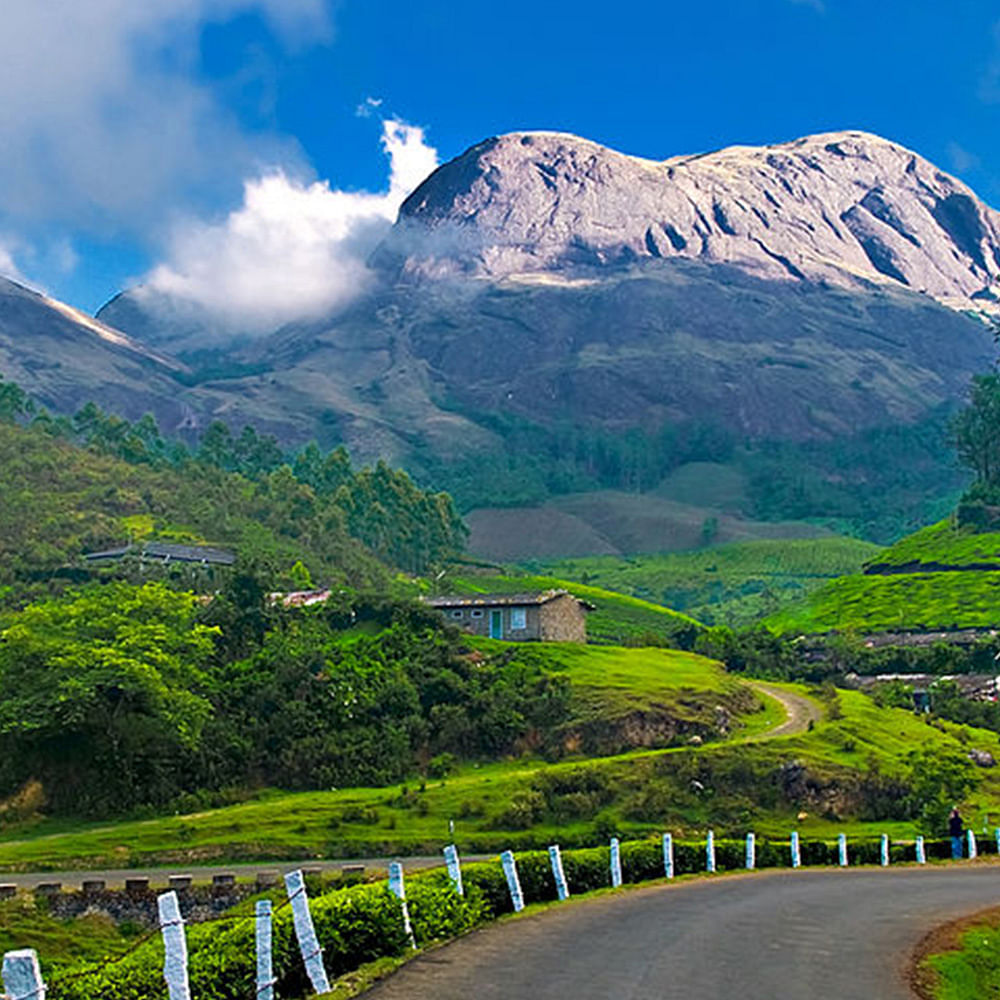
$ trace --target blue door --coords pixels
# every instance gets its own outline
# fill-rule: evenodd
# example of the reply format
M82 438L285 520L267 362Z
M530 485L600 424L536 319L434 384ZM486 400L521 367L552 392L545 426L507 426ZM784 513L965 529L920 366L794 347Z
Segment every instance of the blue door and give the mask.
M490 637L494 639L503 639L502 616L502 610L490 610Z

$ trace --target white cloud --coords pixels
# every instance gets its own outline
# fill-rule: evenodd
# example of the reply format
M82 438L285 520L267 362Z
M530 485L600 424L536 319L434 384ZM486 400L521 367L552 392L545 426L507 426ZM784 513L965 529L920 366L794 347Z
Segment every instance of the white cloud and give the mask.
M25 279L18 266L15 259L16 247L13 241L6 240L0 235L0 277L9 279L24 284Z
M175 230L166 261L149 274L142 285L147 295L165 296L176 310L187 306L234 332L264 333L292 320L320 316L347 303L364 289L370 277L366 257L390 227L404 199L438 164L436 151L426 143L422 129L396 121L383 122L382 146L390 161L389 191L380 193L333 190L327 181L304 183L278 168L245 182L243 204L217 224L186 222Z
M21 225L38 222L87 227L93 231L146 230L151 221L162 217L164 204L207 196L249 170L262 154L274 157L279 140L250 138L220 104L209 86L198 80L199 37L205 23L225 21L241 13L255 12L266 18L288 45L329 36L325 0L21 0L4 5L0 52L0 213Z

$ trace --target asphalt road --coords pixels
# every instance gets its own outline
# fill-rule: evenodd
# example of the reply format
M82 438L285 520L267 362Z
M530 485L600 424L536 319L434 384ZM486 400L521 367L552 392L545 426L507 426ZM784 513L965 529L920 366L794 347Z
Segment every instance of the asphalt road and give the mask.
M924 934L941 923L1000 902L1000 865L975 864L923 868L800 871L728 876L629 891L568 904L488 928L419 957L364 995L376 1000L660 1000L913 1000L904 976L913 950Z

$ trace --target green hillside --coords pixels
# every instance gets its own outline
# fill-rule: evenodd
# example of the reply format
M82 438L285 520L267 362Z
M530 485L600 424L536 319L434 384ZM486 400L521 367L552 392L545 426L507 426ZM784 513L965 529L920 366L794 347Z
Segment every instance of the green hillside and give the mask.
M833 578L859 571L866 561L882 558L880 546L857 539L835 536L811 539L763 540L715 546L694 551L633 556L626 558L612 556L570 559L545 564L545 568L554 576L618 591L652 602L658 602L687 614L708 625L744 626L799 600Z
M678 834L701 835L709 824L721 835L742 836L749 827L766 836L784 836L796 826L806 835L832 836L839 832L910 836L917 831L932 832L906 804L915 747L962 761L968 745L996 748L996 734L921 718L903 710L878 708L865 694L838 691L835 710L808 732L772 739L763 732L704 747L687 747L552 764L526 759L467 767L442 780L407 782L387 788L348 788L292 794L268 791L253 800L224 808L113 824L39 824L35 829L0 835L0 867L27 868L206 861L215 858L334 857L436 851L451 838L448 821L455 821L454 838L463 851L489 851L559 842L566 846L605 842L609 829L630 836L671 829ZM993 771L975 771L963 813L971 824L1000 809L1000 777ZM789 693L808 695L802 687L784 686Z
M823 585L798 604L779 610L764 620L777 631L811 633L845 629L861 632L904 630L930 630L960 628L993 628L1000 624L1000 533L978 533L945 520L917 531L869 559L866 572L846 575Z
M480 573L456 571L454 575L449 573L441 582L449 593L509 593L553 589L565 589L596 606L587 618L588 636L592 642L616 645L649 645L663 642L688 645L702 626L693 618L656 603L598 587L553 576Z
M959 527L953 518L949 518L915 532L879 553L877 557L870 559L872 572L887 568L907 567L918 571L924 567L931 569L940 566L954 567L973 566L988 566L1000 569L1000 532L978 532L967 526Z

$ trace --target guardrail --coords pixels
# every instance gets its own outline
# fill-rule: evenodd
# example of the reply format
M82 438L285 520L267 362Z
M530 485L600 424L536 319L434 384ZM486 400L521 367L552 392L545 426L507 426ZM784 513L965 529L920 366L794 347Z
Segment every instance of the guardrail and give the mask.
M158 926L123 953L97 967L101 969L121 961L158 933L162 936L165 957L163 973L168 1000L191 1000L186 933L178 895L191 887L191 875L172 875L169 879L170 889L157 896ZM305 878L318 869L295 869L284 876L286 898L278 908L291 907L297 946L314 993L329 993L330 984L310 910ZM7 951L2 961L3 1000L45 1000L47 989L36 950L30 949ZM251 1000L275 1000L276 979L273 972L272 929L274 910L270 899L258 900L255 907L256 986ZM407 908L403 868L398 861L389 866L388 888L399 901L405 933L411 947L417 948ZM514 912L523 911L525 904L514 852L504 851L500 861ZM554 843L547 851L557 898L561 901L570 898L571 888L564 869L560 846ZM464 895L461 858L455 844L443 848L444 859L451 885L458 895ZM609 842L608 887L617 888L622 885L621 845L616 837ZM672 834L663 834L663 876L670 880L677 875ZM711 874L718 872L715 833L709 829L704 840L704 873ZM747 834L743 848L744 871L757 869L757 838L753 832ZM798 870L803 864L802 843L796 830L789 837L788 866ZM963 856L975 859L980 851L974 832L969 830L961 842ZM879 839L878 859L883 868L892 862L891 842L885 833ZM847 837L841 833L837 840L837 867L847 867L849 858ZM928 862L924 837L917 837L912 845L914 862L922 865ZM149 880L145 877L126 880L126 891L149 891ZM224 874L213 877L213 886L232 886L236 877ZM59 892L59 883L46 882L36 885L35 892ZM261 889L274 885L278 878L273 872L256 882ZM248 917L217 917L199 923L225 922ZM83 887L96 886L104 887L102 880L86 880ZM89 968L66 978L75 979L95 971ZM1000 855L1000 827L995 832L996 851ZM0 894L9 895L9 886L0 886Z

